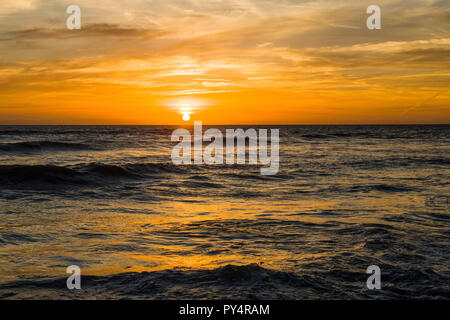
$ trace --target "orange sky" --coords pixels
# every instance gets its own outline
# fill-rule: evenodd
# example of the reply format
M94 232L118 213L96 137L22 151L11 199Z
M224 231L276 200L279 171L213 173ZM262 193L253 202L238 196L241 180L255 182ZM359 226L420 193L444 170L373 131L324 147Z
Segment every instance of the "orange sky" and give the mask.
M366 29L366 8L373 3L364 1L223 0L180 0L76 1L82 12L82 30L68 30L65 25L67 0L3 0L0 4L0 124L181 124L183 112L191 114L191 120L201 120L206 124L283 124L450 123L450 108L449 79L450 69L449 6L447 1L429 0L397 1L393 0L377 1L382 11L382 30Z

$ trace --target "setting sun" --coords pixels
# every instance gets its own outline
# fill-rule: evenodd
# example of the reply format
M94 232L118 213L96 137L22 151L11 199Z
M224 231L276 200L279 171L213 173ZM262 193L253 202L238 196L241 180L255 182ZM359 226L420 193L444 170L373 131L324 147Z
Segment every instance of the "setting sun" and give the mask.
M190 119L190 115L188 113L184 113L183 116L183 120L185 121L189 121Z

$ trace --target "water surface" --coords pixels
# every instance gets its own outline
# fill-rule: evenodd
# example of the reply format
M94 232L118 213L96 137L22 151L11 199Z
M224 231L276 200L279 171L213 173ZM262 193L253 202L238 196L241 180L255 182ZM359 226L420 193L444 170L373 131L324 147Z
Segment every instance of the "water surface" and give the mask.
M450 298L449 241L450 232L448 211L450 160L450 126L281 126L280 131L280 172L274 176L262 176L257 165L172 165L170 157L171 149L170 134L176 127L152 126L1 126L0 134L0 298L52 298L65 297L92 298L264 298L268 299L367 298ZM66 289L66 268L77 264L82 270L83 290L73 293ZM366 287L366 267L377 264L382 269L382 291L369 291Z

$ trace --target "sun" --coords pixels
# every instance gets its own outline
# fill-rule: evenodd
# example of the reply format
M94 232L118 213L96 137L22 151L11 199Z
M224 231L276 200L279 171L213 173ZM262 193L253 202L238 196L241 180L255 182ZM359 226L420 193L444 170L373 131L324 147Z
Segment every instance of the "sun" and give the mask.
M182 118L183 118L184 121L189 121L190 119L190 115L188 113L184 113Z

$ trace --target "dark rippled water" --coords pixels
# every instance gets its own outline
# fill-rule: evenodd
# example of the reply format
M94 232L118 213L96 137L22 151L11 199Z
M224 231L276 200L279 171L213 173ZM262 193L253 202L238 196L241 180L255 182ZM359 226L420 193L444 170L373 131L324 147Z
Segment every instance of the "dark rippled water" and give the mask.
M280 126L280 172L274 176L261 176L258 165L172 165L170 156L173 145L169 140L174 127L93 126L87 127L0 127L0 298L152 298L156 299L207 298L283 299L450 298L449 241L450 126ZM79 265L82 271L82 290L71 292L66 288L66 268L70 265ZM382 290L370 291L366 289L366 267L377 264L381 269Z

